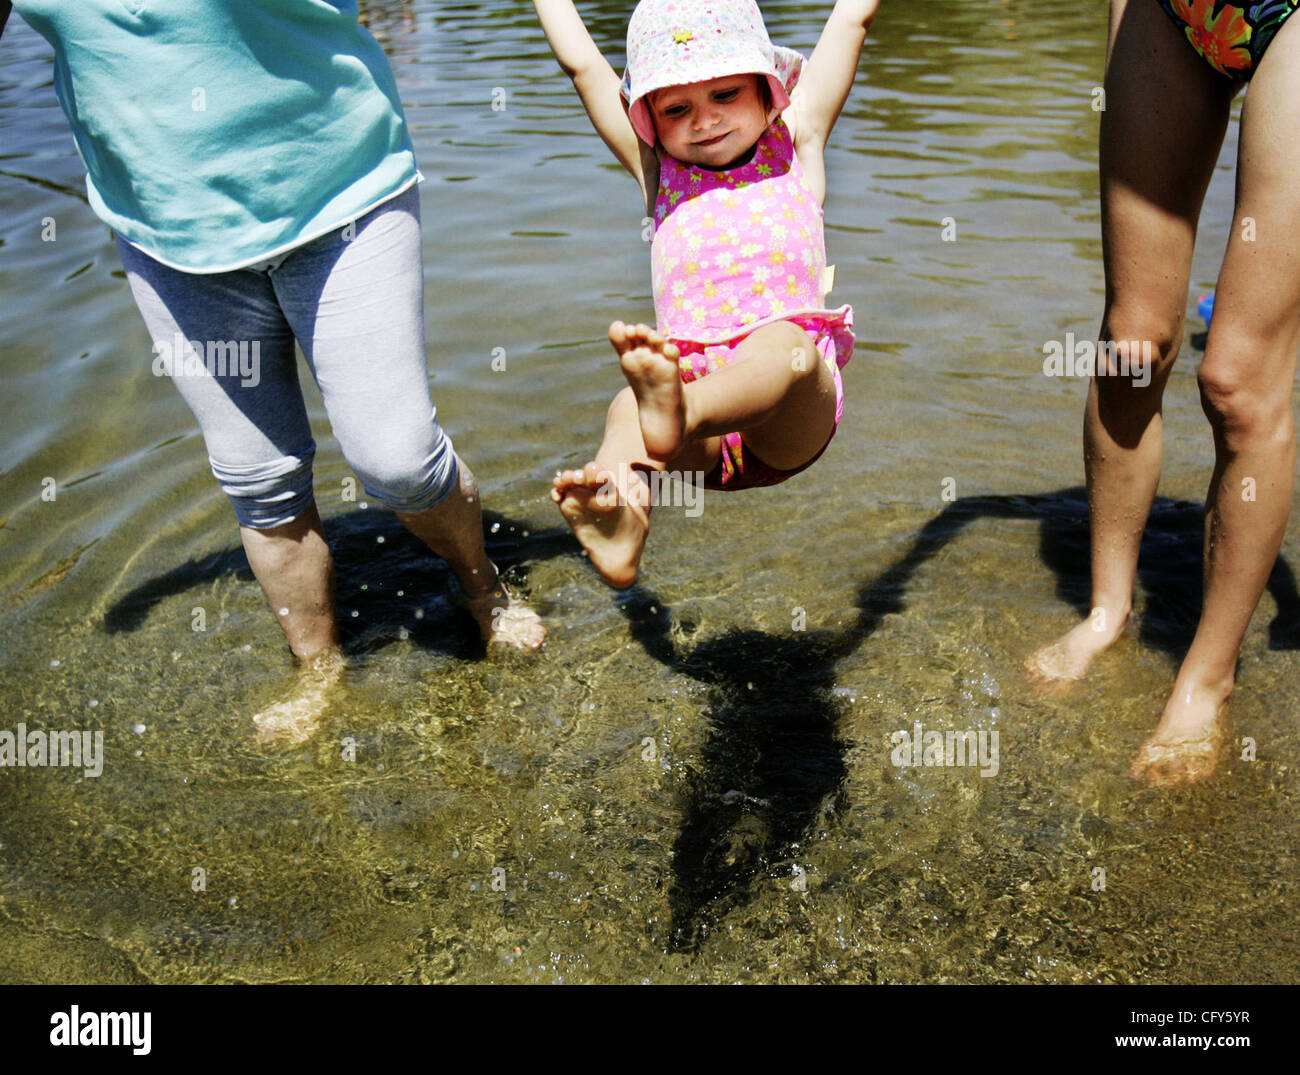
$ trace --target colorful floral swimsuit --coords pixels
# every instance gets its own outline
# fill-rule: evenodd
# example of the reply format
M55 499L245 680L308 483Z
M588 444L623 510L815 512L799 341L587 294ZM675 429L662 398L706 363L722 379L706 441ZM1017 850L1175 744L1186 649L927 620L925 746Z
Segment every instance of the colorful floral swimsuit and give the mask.
M1229 2L1225 0L1159 0L1162 7L1184 33L1195 50L1218 72L1235 80L1249 80L1276 34L1286 20L1300 5L1300 0L1263 0L1259 2Z
M787 126L778 118L763 133L748 164L720 171L699 168L662 154L659 185L654 209L655 233L652 248L654 301L659 330L681 349L679 368L683 382L695 381L732 361L736 347L758 327L784 320L798 325L812 338L820 358L833 371L836 389L836 426L843 413L843 389L839 371L850 360L854 343L851 308L825 309L826 273L822 209L806 181ZM758 459L737 432L724 436L721 462L705 479L706 488L734 489L776 484L810 465L817 457L790 471L779 470Z

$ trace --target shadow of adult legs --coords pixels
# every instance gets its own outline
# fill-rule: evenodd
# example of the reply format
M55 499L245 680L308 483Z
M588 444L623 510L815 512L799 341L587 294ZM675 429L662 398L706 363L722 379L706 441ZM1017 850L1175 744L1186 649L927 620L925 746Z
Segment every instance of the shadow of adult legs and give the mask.
M709 731L698 756L683 774L683 825L674 846L670 945L693 952L731 909L746 902L756 881L786 879L783 871L816 822L834 813L843 802L847 745L837 730L846 705L836 693L836 664L856 652L887 616L906 610L908 590L917 571L971 525L985 519L1025 520L1038 525L1040 558L1055 573L1057 594L1083 615L1087 613L1089 582L1087 501L1081 486L1043 494L966 497L950 504L923 525L901 558L858 590L856 620L846 628L775 635L749 629L733 629L711 638L683 644L674 639L672 609L645 586L630 587L616 598L634 639L655 661L708 687L701 717ZM1177 659L1190 640L1199 613L1202 506L1157 497L1142 544L1138 576L1146 598L1139 639ZM1291 569L1279 558L1270 587L1279 606L1279 632L1300 621L1300 601Z

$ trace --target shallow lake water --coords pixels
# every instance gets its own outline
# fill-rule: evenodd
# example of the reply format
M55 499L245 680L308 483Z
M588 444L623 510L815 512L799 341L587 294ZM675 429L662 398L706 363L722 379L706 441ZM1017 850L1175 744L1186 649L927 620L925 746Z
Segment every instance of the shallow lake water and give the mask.
M1231 727L1259 748L1199 788L1159 793L1129 782L1124 769L1157 718L1198 614L1202 502L1213 459L1188 343L1166 394L1166 465L1141 560L1137 624L1089 680L1058 696L1033 691L1019 668L1024 655L1087 611L1087 534L1080 438L1084 381L1043 376L1043 343L1095 334L1102 304L1094 98L1104 61L1105 3L1093 0L910 0L885 4L828 152L827 247L837 271L833 300L855 306L860 344L845 373L846 417L824 458L789 484L658 512L639 587L614 592L591 570L546 495L553 472L590 459L620 373L604 334L611 319L653 319L638 192L594 134L525 3L419 0L362 5L393 63L421 164L429 367L440 417L482 482L490 551L545 617L550 637L536 659L489 659L449 597L449 574L385 513L346 496L349 475L311 385L318 501L336 558L350 665L313 743L272 750L253 737L250 715L288 690L294 666L239 548L236 526L181 397L150 371L151 349L106 228L86 207L82 169L52 91L50 49L15 17L0 45L0 517L0 726L103 731L103 772L0 768L0 980L7 982L1295 982L1300 976L1297 912L1300 519L1292 517L1277 570L1244 643ZM998 769L895 766L891 735L922 728L998 732ZM1189 301L1212 289L1231 216L1234 124L1206 203ZM828 5L769 1L764 7L774 40L810 52ZM579 5L602 49L619 65L629 2Z

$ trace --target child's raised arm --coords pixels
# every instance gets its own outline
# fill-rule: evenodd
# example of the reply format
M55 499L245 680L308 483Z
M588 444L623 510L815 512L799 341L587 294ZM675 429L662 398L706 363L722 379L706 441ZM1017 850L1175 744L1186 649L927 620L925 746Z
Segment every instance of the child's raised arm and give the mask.
M616 157L638 181L645 194L645 182L640 141L629 119L620 94L621 79L594 43L572 0L532 0L553 52L561 67L572 81L595 129Z
M878 9L880 0L837 0L812 55L805 65L792 98L801 143L810 138L823 146L843 107L853 83L863 42Z

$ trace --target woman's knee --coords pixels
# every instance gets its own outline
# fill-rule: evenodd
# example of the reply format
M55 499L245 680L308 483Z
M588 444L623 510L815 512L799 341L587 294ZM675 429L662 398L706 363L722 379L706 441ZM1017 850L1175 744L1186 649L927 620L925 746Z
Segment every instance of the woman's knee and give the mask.
M1095 382L1100 397L1110 406L1128 401L1146 407L1158 404L1182 342L1183 322L1181 316L1158 315L1138 309L1112 306L1106 310L1099 337L1095 366L1097 376Z
M438 425L429 437L402 443L385 442L380 438L363 447L344 451L349 463L360 479L367 494L391 510L404 513L419 512L435 506L450 494L458 478L457 460L451 440Z
M1258 363L1226 360L1216 353L1208 356L1196 373L1203 412L1231 450L1247 442L1275 441L1279 444L1289 444L1293 438L1292 381L1289 364L1282 364L1289 374L1281 384L1279 378L1265 376Z
M1143 360L1154 362L1154 373L1167 372L1177 356L1183 337L1184 319L1180 312L1156 313L1147 309L1113 305L1104 312L1100 338L1103 347L1109 345L1117 354L1128 358L1130 365Z

